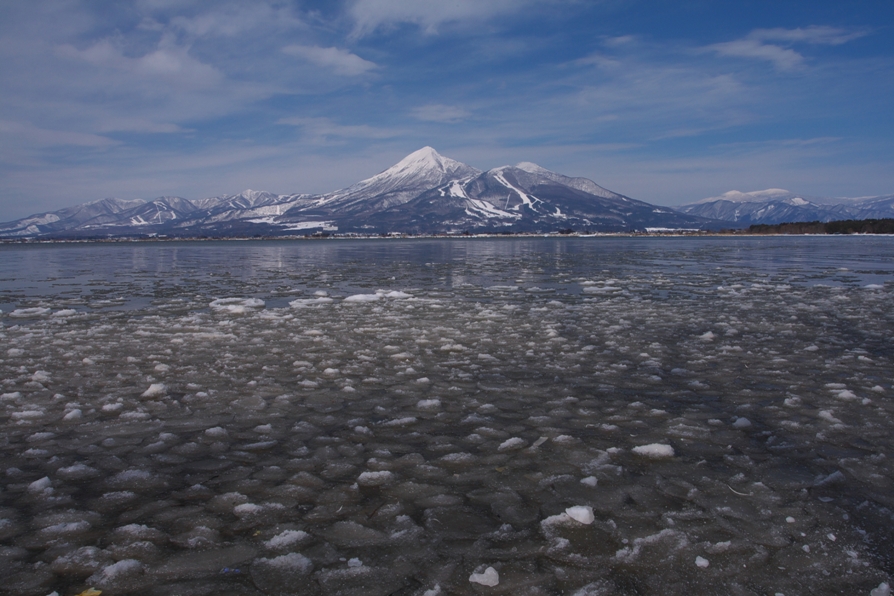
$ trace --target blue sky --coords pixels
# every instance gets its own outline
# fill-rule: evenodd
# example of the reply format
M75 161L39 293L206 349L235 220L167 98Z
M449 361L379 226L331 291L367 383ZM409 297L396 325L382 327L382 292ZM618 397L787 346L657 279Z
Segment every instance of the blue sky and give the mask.
M253 188L281 193L330 191L377 173L423 145L482 169L529 160L564 174L588 177L609 189L656 204L677 205L734 189L744 191L776 187L815 196L858 196L894 193L894 5L891 1L531 0L347 0L343 1L37 0L0 4L0 221L107 197L151 199L165 194L195 199Z

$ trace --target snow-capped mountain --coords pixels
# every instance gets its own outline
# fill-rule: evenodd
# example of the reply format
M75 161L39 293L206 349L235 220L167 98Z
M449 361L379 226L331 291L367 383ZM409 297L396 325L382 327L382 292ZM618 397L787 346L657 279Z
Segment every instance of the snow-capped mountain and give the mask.
M768 189L749 192L729 191L719 196L706 198L696 202L678 207L679 211L692 215L721 220L742 225L818 221L825 222L837 220L884 218L894 217L894 196L847 198L816 197L796 194L782 189Z
M572 229L582 231L619 231L648 228L719 228L721 223L642 202L605 189L589 179L564 176L528 162L483 171L445 157L426 146L377 175L340 190L320 195L300 194L279 195L261 191L247 190L241 193L190 201L177 197L163 197L148 202L111 199L0 225L0 237L84 237L165 235L178 236L282 235L323 230L364 233L406 232L411 233L470 232L544 232ZM87 206L105 204L103 209Z

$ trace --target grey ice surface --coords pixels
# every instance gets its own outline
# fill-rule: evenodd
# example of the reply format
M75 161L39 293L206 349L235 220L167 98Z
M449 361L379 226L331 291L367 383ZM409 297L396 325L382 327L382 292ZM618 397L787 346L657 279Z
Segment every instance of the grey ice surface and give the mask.
M545 594L887 594L894 564L894 472L893 468L894 238L803 238L406 240L0 246L0 592L20 595L73 594L92 586L108 595L299 594L330 595Z

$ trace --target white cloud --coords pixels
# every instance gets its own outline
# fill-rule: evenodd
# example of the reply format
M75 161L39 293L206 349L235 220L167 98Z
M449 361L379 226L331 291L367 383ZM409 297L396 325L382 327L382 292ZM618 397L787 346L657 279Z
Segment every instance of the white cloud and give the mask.
M332 137L347 138L382 139L392 138L400 135L405 131L362 125L341 125L328 118L315 118L291 117L278 120L277 123L301 127L307 136L321 140Z
M349 9L349 14L355 24L353 35L359 37L373 32L381 27L387 28L402 23L415 24L428 33L435 33L440 25L453 22L486 20L501 14L510 14L522 9L534 0L355 0Z
M839 45L869 34L862 30L850 30L825 26L810 26L805 28L787 29L782 28L758 29L751 32L747 38L759 40L783 42L799 42L828 45Z
M37 127L29 123L0 120L0 133L11 139L15 139L18 147L78 146L85 147L106 147L118 144L115 140L99 135L73 131L55 130Z
M793 70L803 63L804 57L794 50L771 44L766 44L754 39L742 39L734 41L715 44L708 47L719 54L726 56L761 59L771 62L780 70Z
M142 78L159 78L189 89L196 89L212 87L220 83L223 77L217 69L190 56L187 48L175 45L169 38L163 38L156 49L139 57L126 56L121 48L108 39L102 40L83 50L68 44L59 47L58 51L61 56L83 61L97 67L113 69L135 75Z
M792 70L802 66L805 57L788 46L798 43L818 45L840 45L852 40L865 36L866 32L823 26L811 26L804 28L789 29L779 28L753 30L744 38L738 40L710 45L705 48L721 55L746 58L752 58L771 62L780 70Z
M282 48L282 52L289 55L300 57L311 63L324 68L332 68L336 74L346 76L358 76L377 68L377 64L366 60L344 49L333 47L326 48L317 46L290 45Z
M430 104L414 108L411 112L412 116L418 120L435 122L450 123L456 123L468 118L470 114L467 110L454 106L439 104Z

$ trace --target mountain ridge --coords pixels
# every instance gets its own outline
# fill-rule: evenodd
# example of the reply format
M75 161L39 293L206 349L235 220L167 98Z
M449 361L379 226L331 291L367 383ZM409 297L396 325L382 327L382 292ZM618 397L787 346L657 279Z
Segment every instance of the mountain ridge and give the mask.
M528 161L484 171L441 155L430 146L414 151L384 171L339 190L320 194L278 194L248 189L237 194L204 198L192 201L179 197L160 197L151 201L108 199L0 224L0 237L74 238L78 237L177 236L287 235L314 231L365 234L396 232L418 233L499 232L545 232L572 229L584 231L626 231L650 227L704 229L720 227L719 222L639 201L604 188L586 178L565 176ZM69 212L84 212L76 219L60 217Z

